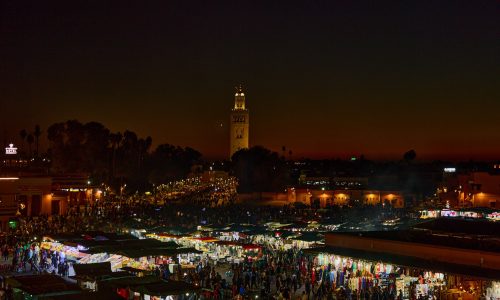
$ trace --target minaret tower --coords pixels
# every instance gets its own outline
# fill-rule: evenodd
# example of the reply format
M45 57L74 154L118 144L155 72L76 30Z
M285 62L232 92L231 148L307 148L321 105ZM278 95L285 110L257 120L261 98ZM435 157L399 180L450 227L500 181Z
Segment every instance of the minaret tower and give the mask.
M246 106L245 99L245 95L241 86L236 87L234 107L231 112L230 123L230 147L229 158L231 159L232 155L236 152L241 149L249 148L249 112Z

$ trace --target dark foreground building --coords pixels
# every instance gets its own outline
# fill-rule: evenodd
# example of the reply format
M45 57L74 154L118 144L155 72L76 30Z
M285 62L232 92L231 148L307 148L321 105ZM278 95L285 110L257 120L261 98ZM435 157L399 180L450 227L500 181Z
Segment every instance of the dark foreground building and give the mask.
M305 251L316 256L316 263L336 272L333 277L348 276L348 285L353 293L358 293L367 286L377 285L396 290L404 298L437 296L440 300L459 296L463 299L479 299L482 295L493 297L499 293L500 269L500 223L485 222L438 219L417 226L409 230L399 231L343 232L329 233L325 235L325 247Z

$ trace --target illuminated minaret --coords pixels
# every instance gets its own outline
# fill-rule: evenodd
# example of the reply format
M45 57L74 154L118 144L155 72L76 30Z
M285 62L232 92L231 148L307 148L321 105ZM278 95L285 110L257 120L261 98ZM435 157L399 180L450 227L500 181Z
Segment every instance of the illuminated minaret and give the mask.
M231 112L230 125L230 147L229 158L231 159L232 155L240 149L249 148L249 112L245 105L245 95L241 86L236 87L235 100L234 107Z

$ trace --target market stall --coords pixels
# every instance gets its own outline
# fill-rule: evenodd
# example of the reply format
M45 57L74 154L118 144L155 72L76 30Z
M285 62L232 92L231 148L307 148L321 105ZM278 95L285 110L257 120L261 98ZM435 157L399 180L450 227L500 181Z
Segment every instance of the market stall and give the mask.
M115 278L103 280L99 282L99 290L110 290L115 291L126 299L134 298L132 299L165 300L180 300L195 299L200 289L194 285L179 281L170 280L168 281L162 280L154 276L149 276L139 277L131 276L129 277Z

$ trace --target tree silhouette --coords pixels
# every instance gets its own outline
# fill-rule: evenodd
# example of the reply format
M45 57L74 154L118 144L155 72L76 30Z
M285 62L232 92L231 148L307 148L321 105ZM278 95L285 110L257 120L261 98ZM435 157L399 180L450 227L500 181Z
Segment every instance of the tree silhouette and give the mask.
M404 153L403 158L407 163L409 163L413 161L414 159L415 161L416 155L416 151L412 149L413 150L410 150Z
M25 129L23 129L19 132L19 136L20 135L23 147L23 151L25 151L25 144L28 133L27 132Z
M129 190L136 190L143 191L152 183L160 184L175 179L185 178L191 170L191 166L199 161L201 155L197 150L165 144L158 146L156 150L151 153L150 149L153 141L151 137L141 138L133 131L126 130L122 133L118 132L114 133L98 122L81 123L75 120L52 124L47 130L47 135L49 142L49 152L51 160L51 172L56 173L85 173L90 175L95 183L101 182L106 183L118 190L121 185L126 183Z
M109 136L109 141L111 144L111 162L110 179L113 180L115 179L116 159L117 150L121 143L123 138L121 132L116 132L118 133L111 133Z
M249 149L243 149L236 152L231 158L232 164L232 168L234 175L239 179L239 191L245 192L283 191L289 181L289 171L283 157L280 157L277 153L260 146L256 146Z
M41 135L41 130L39 124L35 125L35 129L33 134L35 139L36 147L36 151L35 156L38 157L39 155L39 139Z
M184 148L168 144L161 144L153 151L149 162L150 166L149 168L151 172L149 176L151 182L156 184L184 178L188 175L191 169L192 165L198 163L201 156L199 152L189 147Z
M28 144L29 148L29 157L31 160L32 156L32 145L34 142L34 137L31 133L29 134L28 134L26 139L27 139Z

